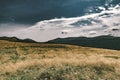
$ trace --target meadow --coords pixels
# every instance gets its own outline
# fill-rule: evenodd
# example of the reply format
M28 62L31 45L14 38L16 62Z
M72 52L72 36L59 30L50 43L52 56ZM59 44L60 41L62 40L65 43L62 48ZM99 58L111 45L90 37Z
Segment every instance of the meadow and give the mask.
M72 45L58 44L53 44L31 43L13 42L2 40L0 40L0 80L120 80L120 51L118 50L112 50L96 48L86 47L76 46Z

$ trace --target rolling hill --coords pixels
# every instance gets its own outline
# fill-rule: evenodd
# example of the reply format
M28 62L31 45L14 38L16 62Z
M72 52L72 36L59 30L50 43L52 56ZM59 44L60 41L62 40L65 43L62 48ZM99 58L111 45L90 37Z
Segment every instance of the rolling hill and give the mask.
M63 38L58 38L47 42L50 43L54 43L59 44L57 43L61 44L59 43L64 44L69 44L81 46L90 47L103 48L107 49L111 49L120 50L120 37L105 36L100 36L91 38L81 37L77 37Z
M22 42L31 43L35 43L37 42L31 39L20 39L16 37L10 37L2 36L4 37L0 37L0 40L4 40L14 42Z
M61 44L57 44L37 43L28 43L8 41L4 40L0 40L0 80L101 80L99 79L108 80L119 80L120 78L120 51L116 50L112 50L96 48L85 47L69 45Z

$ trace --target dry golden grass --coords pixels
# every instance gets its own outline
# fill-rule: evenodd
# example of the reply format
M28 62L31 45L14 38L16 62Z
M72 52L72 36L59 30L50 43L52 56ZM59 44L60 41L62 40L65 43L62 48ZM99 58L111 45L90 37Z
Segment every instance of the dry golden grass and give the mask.
M27 43L21 43L4 41L0 41L0 80L120 80L120 51L113 50L101 49L85 47L81 47L68 45L59 44L47 44Z

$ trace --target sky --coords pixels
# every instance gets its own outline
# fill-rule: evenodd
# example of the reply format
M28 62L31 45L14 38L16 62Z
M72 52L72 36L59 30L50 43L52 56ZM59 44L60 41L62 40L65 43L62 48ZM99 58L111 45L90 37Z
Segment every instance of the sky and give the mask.
M6 23L10 22L24 24L33 24L39 21L51 19L55 18L68 17L75 17L84 15L87 11L88 8L91 8L95 6L103 5L105 2L105 0L0 0L0 23Z
M50 40L57 38L72 37L78 37L82 36L87 37L92 37L104 35L120 36L120 0L0 0L0 36L18 37L18 38L22 39L29 38L39 42L42 42ZM67 34L60 34L63 32L67 32ZM113 31L113 29L115 29L118 31Z

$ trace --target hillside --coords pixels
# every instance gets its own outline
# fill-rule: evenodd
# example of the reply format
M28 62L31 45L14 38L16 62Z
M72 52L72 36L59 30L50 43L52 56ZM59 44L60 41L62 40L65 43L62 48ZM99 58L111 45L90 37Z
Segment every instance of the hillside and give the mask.
M63 38L58 38L54 40L48 41L48 43L54 43L59 44L57 43L65 44L69 44L81 46L90 47L103 48L107 49L111 49L120 50L120 37L105 36L100 36L92 38L81 37L77 37Z
M36 43L34 40L30 39L20 39L16 37L10 37L2 36L4 37L0 37L0 40L4 40L14 42L21 42L32 43Z
M0 80L119 80L120 78L120 51L115 50L111 50L95 48L86 47L76 46L61 44L48 44L32 43L12 42L4 40L0 40Z

